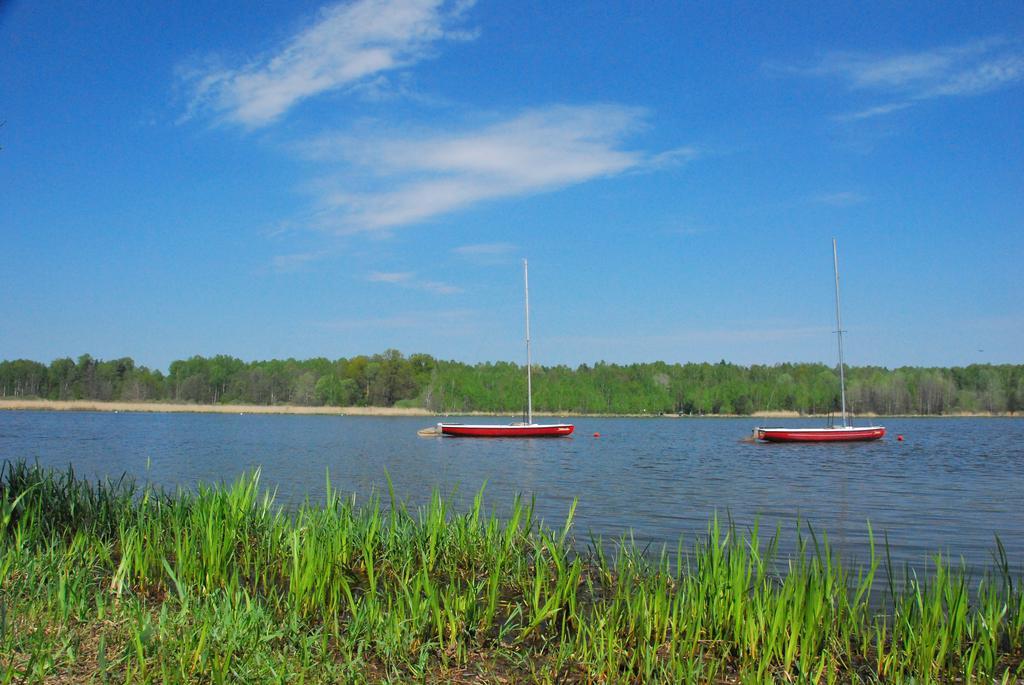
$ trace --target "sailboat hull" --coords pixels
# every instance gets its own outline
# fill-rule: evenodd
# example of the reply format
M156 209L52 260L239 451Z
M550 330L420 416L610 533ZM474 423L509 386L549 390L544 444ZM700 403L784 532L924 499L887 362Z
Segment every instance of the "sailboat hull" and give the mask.
M443 435L459 437L562 437L570 435L574 431L574 426L570 424L509 424L505 425L471 424L453 424L439 423L438 427Z
M757 427L755 431L758 439L767 442L841 442L870 441L879 439L885 435L886 429L881 426L855 427L843 427L804 428L783 428Z

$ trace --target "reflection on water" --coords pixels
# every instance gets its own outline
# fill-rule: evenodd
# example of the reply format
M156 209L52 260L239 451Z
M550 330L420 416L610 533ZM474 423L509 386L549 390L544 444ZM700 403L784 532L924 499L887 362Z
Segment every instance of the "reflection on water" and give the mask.
M755 419L578 419L571 439L484 439L420 438L416 434L430 419L312 416L0 412L0 459L23 458L62 468L71 463L81 475L94 478L127 474L168 487L190 487L199 482L229 481L246 471L261 467L264 486L276 488L281 504L322 499L328 472L333 487L365 497L386 491L386 471L400 496L413 505L424 502L436 488L464 509L485 483L487 504L500 513L510 505L514 494L536 495L537 511L550 526L561 526L574 498L579 498L574 531L578 544L587 544L590 534L609 540L631 532L638 544L674 550L680 538L688 548L703 534L712 515L731 519L743 530L758 520L763 536L781 526L784 551L791 549L798 521L825 532L848 564L868 560L868 520L880 541L887 535L894 563L922 568L937 551L977 568L989 567L998 534L1016 570L1024 569L1024 447L1024 419L893 419L884 422L890 432L881 442L792 445L745 443ZM815 421L792 421L796 425L815 425Z

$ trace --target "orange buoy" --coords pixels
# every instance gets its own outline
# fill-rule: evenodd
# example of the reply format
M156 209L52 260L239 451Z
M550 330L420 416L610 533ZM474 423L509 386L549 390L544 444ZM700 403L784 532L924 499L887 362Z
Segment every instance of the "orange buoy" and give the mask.
M897 441L903 441L904 439L902 434L898 434L900 435L897 435Z
M600 433L599 432L595 432L594 434L593 432L593 437L598 438L600 437Z

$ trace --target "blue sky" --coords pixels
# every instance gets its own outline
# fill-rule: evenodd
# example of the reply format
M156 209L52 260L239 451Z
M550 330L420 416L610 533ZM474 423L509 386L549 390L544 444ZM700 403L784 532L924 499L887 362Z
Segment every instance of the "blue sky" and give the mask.
M523 360L521 259L529 258L534 359L539 363L730 361L743 364L834 360L831 237L838 238L848 362L889 366L1022 362L1024 331L1024 6L1020 3L775 3L769 11L749 3L515 3L378 0L332 3L38 3L17 0L0 4L0 230L4 276L0 299L0 358L130 357L163 370L172 359L223 353L247 359L345 357L393 348L465 361Z

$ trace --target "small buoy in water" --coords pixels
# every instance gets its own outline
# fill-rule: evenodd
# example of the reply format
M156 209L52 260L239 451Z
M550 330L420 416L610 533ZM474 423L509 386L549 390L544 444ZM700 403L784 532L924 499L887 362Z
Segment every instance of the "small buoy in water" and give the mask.
M598 438L600 437L600 433L599 432L595 432L594 434L593 432L593 437Z
M898 434L900 435L897 435L897 441L903 441L904 439L902 434Z

